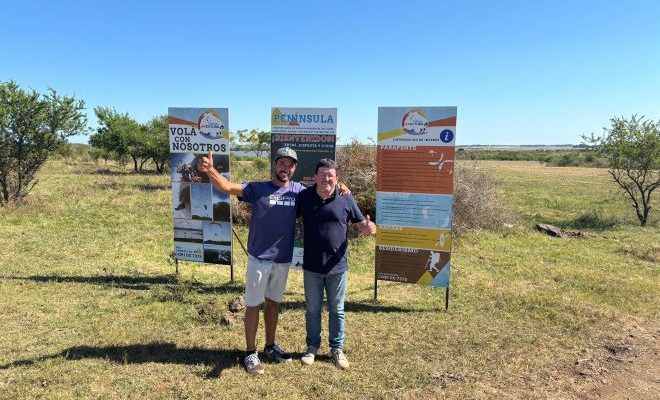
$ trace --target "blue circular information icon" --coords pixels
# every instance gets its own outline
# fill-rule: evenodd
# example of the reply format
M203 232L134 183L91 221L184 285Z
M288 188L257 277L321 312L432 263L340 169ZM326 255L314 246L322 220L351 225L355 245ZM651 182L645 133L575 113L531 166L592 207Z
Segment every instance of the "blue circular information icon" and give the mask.
M448 143L452 141L454 137L454 133L450 129L446 129L440 132L440 140L444 143Z

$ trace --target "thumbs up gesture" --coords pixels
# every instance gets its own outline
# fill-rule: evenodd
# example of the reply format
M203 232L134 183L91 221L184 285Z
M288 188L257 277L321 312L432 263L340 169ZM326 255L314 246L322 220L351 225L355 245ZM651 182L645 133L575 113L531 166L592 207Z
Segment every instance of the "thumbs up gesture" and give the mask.
M197 164L197 169L201 172L207 173L209 171L213 168L213 160L212 153L213 152L209 151L207 157L202 157L200 161Z
M371 220L369 215L366 215L366 219L361 222L357 224L356 223L358 230L361 234L368 235L372 235L376 233L376 226Z

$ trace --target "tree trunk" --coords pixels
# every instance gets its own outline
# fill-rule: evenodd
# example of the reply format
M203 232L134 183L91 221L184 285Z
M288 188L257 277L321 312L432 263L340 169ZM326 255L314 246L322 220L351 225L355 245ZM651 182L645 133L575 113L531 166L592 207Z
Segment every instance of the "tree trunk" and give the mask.
M136 173L139 172L138 167L138 162L136 157L132 155L130 156L132 157L134 164L134 170Z
M7 185L8 181L6 176L4 174L1 179L2 183L2 201L0 201L0 204L5 205L9 203L9 190Z

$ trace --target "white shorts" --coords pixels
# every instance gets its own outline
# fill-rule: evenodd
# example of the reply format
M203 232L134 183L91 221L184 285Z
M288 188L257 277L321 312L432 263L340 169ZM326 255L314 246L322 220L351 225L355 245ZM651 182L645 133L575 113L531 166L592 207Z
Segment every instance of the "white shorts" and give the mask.
M252 256L248 256L245 295L245 305L248 307L255 307L261 305L265 298L278 303L282 301L288 277L289 268L291 263L275 263L271 261L260 260Z

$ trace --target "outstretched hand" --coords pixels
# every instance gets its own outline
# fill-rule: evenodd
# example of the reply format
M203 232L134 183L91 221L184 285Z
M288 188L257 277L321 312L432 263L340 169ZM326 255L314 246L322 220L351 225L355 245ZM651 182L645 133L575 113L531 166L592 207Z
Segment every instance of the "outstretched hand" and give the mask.
M203 157L198 161L197 165L197 169L201 172L207 173L209 171L213 168L213 160L212 153L213 152L209 151L207 157Z

